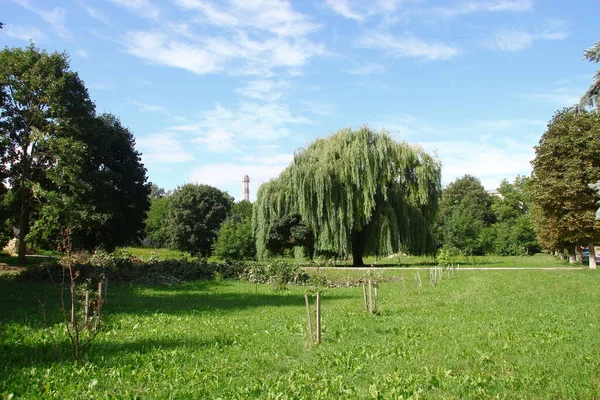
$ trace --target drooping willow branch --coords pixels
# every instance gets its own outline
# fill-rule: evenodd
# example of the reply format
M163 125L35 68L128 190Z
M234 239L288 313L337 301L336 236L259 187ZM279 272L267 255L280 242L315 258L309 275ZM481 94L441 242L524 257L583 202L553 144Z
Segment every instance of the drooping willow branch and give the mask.
M438 160L425 153L419 146L394 141L386 132L376 133L365 126L357 130L344 129L324 139L318 139L307 147L296 152L293 162L276 178L262 185L259 189L253 211L253 227L259 259L268 256L266 240L270 228L277 219L285 215L296 213L302 216L302 221L314 231L316 251L331 251L345 255L352 254L352 237L358 233L364 233L364 253L368 255L385 255L398 252L401 248L415 254L430 253L435 250L431 229L438 207L441 190L441 166Z

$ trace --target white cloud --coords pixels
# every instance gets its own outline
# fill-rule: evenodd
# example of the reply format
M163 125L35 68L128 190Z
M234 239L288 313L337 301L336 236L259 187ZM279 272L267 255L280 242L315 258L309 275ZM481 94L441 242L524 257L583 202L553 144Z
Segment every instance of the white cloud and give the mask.
M339 14L347 18L356 20L361 21L366 17L359 13L352 10L348 0L326 0L327 5L334 11Z
M263 77L273 75L272 69L281 68L291 74L301 73L300 69L315 56L327 54L324 45L316 43L308 39L308 35L316 30L319 26L309 21L307 17L294 11L289 2L282 0L256 0L250 1L230 0L223 5L204 0L176 0L177 4L189 15L188 22L177 21L173 22L165 21L160 30L128 32L123 41L126 51L135 56L160 64L183 69L199 74L204 74L225 71L233 75L259 75ZM114 2L126 4L126 0L110 0ZM212 25L216 29L206 29L206 25ZM136 0L130 4L138 4L143 0Z
M246 85L236 90L236 92L244 96L269 102L278 101L284 94L284 93L290 86L289 82L281 80L277 81L262 79L260 80L255 80L247 82Z
M291 124L303 124L311 122L307 118L293 116L287 106L273 103L260 104L251 102L243 102L236 108L230 109L217 104L214 110L200 112L198 123L171 127L170 130L188 132L195 134L207 143L211 141L210 137L215 131L221 133L226 132L232 136L228 139L234 144L243 141L273 141L288 136L290 132L287 126Z
M319 25L310 22L308 18L302 14L294 11L289 2L285 0L230 0L218 6L208 0L174 0L184 9L197 11L202 22L222 28L241 29L249 28L269 32L279 36L288 37L298 37L303 36L317 29Z
M384 67L377 63L368 61L358 65L350 70L346 70L347 73L358 75L366 75L370 74L384 71Z
M79 5L84 9L89 16L97 20L106 24L110 23L109 19L101 12L94 8L89 6L82 1L78 1Z
M406 57L419 58L433 60L445 60L457 56L462 52L459 48L450 46L442 43L430 43L411 35L394 36L389 34L374 32L367 32L357 43L358 47L370 48L382 50L394 57Z
M181 68L198 74L202 74L220 71L222 67L216 55L194 45L178 41L171 40L168 36L161 33L143 32L132 32L127 35L124 43L127 52L140 58L152 61L159 64Z
M565 86L561 86L548 90L535 90L530 92L518 93L517 96L522 98L539 101L550 104L556 107L570 107L580 102L581 93L585 93L585 89L581 88L578 89Z
M87 59L88 55L88 54L85 50L81 49L77 49L76 52L81 58Z
M33 5L27 0L11 0L15 3L37 15L50 25L57 35L64 39L71 39L71 34L66 28L66 20L67 10L61 7L56 7L50 11L39 8Z
M438 18L447 19L475 13L482 12L524 12L533 10L533 0L496 0L490 1L479 0L475 1L465 1L456 3L452 6L440 6L418 10L416 14L423 14L431 17Z
M568 33L560 30L552 31L547 31L536 33L529 32L521 29L506 29L498 32L487 41L487 47L496 48L503 51L507 51L511 52L523 50L531 47L535 41L542 40L562 40L568 37Z
M10 37L18 39L27 41L40 42L46 40L46 35L39 29L35 27L28 25L16 25L6 24L3 29L6 35Z
M155 134L145 137L136 138L137 147L142 151L142 159L145 164L168 163L180 163L194 160L193 155L187 151L181 142L174 133L162 133L158 134Z
M226 153L239 152L240 150L236 147L234 139L235 139L235 135L222 127L216 127L213 129L208 131L203 135L192 140L194 142L203 146L213 153Z
M148 0L108 0L112 3L116 5L127 9L139 17L153 19L158 19L161 14L160 9Z
M504 145L461 140L455 141L421 142L422 147L429 152L436 152L442 163L442 178L444 186L465 174L469 174L479 178L488 190L496 189L502 179L506 178L510 180L517 175L529 175L531 170L530 162L534 157L533 142L530 146L514 142L512 146L510 141L503 141Z
M127 52L135 56L160 64L184 69L199 74L218 72L226 69L231 74L251 74L270 75L273 68L284 67L300 67L304 65L314 56L318 54L324 54L324 47L305 40L290 40L280 37L275 37L261 41L251 39L248 35L242 32L238 32L235 37L229 38L218 36L197 37L193 40L183 41L175 36L157 32L130 32L125 38L124 44Z
M330 103L319 102L313 101L304 100L300 100L300 103L305 107L303 108L311 113L322 116L334 116L336 108L334 104Z
M172 113L164 107L150 104L143 103L136 101L130 101L130 103L138 107L139 111L144 112L152 112L161 114L168 117L173 120L178 121L184 121L185 118L176 115Z

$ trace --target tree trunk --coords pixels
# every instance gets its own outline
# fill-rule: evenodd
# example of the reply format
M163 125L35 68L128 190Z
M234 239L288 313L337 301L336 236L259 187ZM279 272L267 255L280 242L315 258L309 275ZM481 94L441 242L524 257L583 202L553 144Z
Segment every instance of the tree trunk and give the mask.
M352 246L353 266L361 267L364 266L363 258L364 250L365 250L366 236L364 228L362 231L353 231L352 236Z
M591 269L595 269L597 268L596 261L596 254L595 249L593 243L590 243L589 246L589 268Z
M575 246L572 246L568 248L569 256L569 264L573 264L577 261L576 260Z
M560 260L564 260L564 251L559 251L558 254L558 256Z
M582 250L580 245L576 245L575 247L576 257L576 261L580 263L582 263Z
M21 190L20 203L19 230L18 262L19 265L24 265L26 262L26 243L25 238L28 232L29 222L29 204L28 206L29 194L27 189L23 188Z

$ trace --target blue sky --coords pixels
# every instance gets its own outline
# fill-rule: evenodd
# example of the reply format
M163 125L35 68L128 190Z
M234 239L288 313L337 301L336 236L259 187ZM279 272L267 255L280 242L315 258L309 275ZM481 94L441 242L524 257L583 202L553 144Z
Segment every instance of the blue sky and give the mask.
M294 151L341 128L365 125L389 131L396 139L419 144L429 152L436 152L443 165L444 185L465 174L477 176L488 189L495 189L503 177L511 180L518 174L529 174L535 146L555 110L574 104L592 81L593 72L600 67L582 60L583 50L599 40L598 23L600 3L589 0L457 0L439 1L417 0L221 0L0 0L5 27L0 33L2 46L26 46L31 39L41 49L68 52L72 67L84 81L99 112L113 112L134 134L151 182L170 190L189 182L212 184L241 199L243 174L251 176L251 199L260 184L274 177L290 163Z

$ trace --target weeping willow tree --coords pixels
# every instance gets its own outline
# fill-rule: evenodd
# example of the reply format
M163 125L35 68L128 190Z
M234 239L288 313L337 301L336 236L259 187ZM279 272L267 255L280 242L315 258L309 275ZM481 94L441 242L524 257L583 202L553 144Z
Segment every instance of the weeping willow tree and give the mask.
M353 256L353 265L363 265L363 255L388 255L402 250L415 254L434 253L435 245L431 232L441 193L440 163L417 146L396 142L386 132L376 133L365 126L357 130L344 129L327 138L318 139L306 148L296 152L293 162L278 177L264 184L259 188L253 211L253 229L259 259L268 256L267 237L271 227L280 217L291 214L300 214L303 223L313 229L315 250Z

